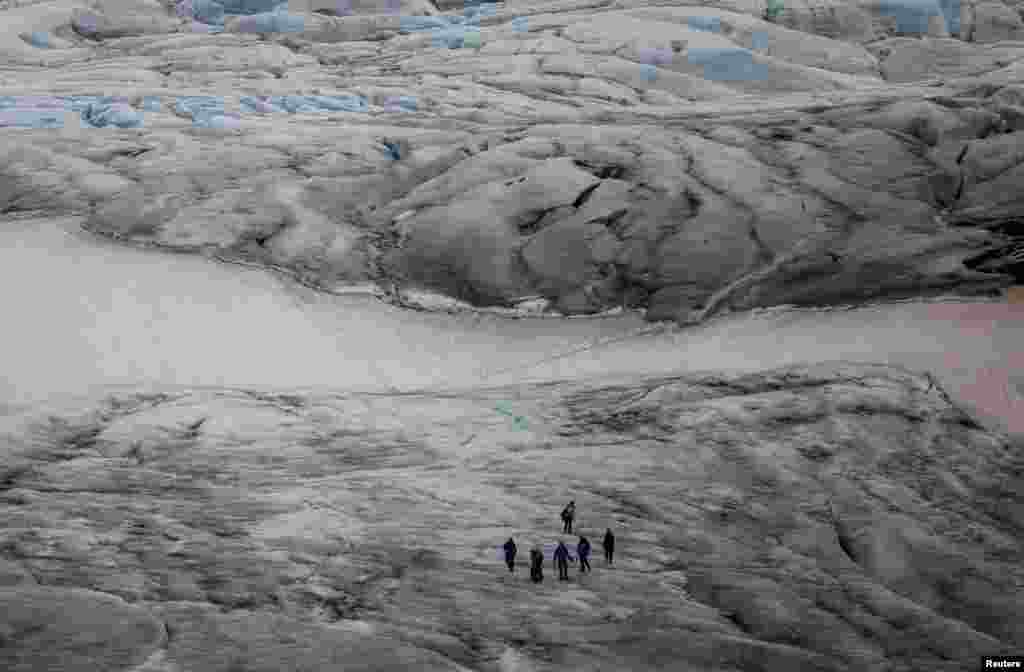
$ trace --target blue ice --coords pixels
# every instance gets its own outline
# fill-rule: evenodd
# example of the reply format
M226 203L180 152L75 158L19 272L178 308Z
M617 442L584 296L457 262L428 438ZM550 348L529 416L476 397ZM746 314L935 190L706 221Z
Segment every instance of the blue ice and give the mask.
M461 17L423 16L400 16L399 28L401 33L412 33L427 32L436 29L450 27L457 19L461 24Z
M223 127L228 123L229 115L225 114L223 98L210 96L181 96L175 100L175 109L178 114L189 116L192 120L195 127L210 128L216 128Z
M142 126L143 115L125 102L112 102L96 101L81 112L81 118L83 125L92 128L105 128L109 127L126 128L137 128Z
M385 109L390 112L413 111L417 111L417 101L415 97L409 96L394 96L386 99L385 104Z
M496 15L496 5L492 2L487 2L476 0L467 0L463 13L465 17L473 17L476 21L481 17L490 17Z
M704 65L704 78L709 80L728 81L750 80L763 79L767 76L767 67L753 62L752 54L749 50L733 48L695 48L688 51L688 60L691 65Z
M243 111L248 112L260 112L267 113L284 111L283 107L273 101L274 97L266 96L244 96L240 98L240 106Z
M63 101L59 98L44 96L0 96L0 128L54 129L63 127L65 106Z
M897 22L897 31L901 33L914 34L926 34L928 30L928 21L931 16L943 16L948 28L951 22L953 4L956 4L956 15L957 30L959 26L959 4L957 0L946 0L945 4L949 10L949 14L941 10L936 0L881 0L880 7L880 12L894 17Z
M399 160L402 158L399 146L397 144L385 141L383 144L386 149L387 156L393 160Z
M479 21L481 14L467 10L467 16L403 16L400 20L400 32L405 33L422 33L427 32L431 34L433 46L439 48L446 47L455 49L463 47L465 42L467 27L478 30Z
M193 19L202 23L209 25L222 26L224 21L225 12L224 5L216 0L185 0L183 10L191 9L190 13Z
M175 109L177 113L188 116L194 119L197 117L217 113L223 114L224 110L224 101L222 97L204 96L179 96L175 102Z
M275 12L287 6L287 0L220 0L222 4L224 14L231 15L255 15Z
M240 99L240 105L243 111L252 112L284 112L295 113L329 111L367 112L369 108L366 99L360 96L345 95L341 96L319 96L287 95L283 96L264 96L260 97L244 96Z
M692 16L688 18L688 25L689 29L699 31L718 33L720 32L720 17L714 16Z
M229 114L212 114L198 119L193 119L193 126L201 128L223 129L236 128L240 126L241 122L239 115Z
M27 42L35 47L45 49L51 47L50 35L48 33L39 31L31 32L27 37Z
M242 27L243 32L271 33L280 32L301 32L304 27L304 18L298 14L290 14L286 12L287 0L176 0L176 13L183 18L191 18L209 28L194 26L196 32L219 32L223 29L225 16L242 16L247 18Z
M277 33L302 32L305 27L303 15L280 11L242 16L238 24L238 31L245 33Z
M958 35L960 31L960 0L939 0L939 6L941 11L944 16L948 32L952 35Z
M460 25L455 25L448 27L435 29L431 33L433 46L437 48L446 47L450 49L457 49L464 46L465 38L467 32L465 27Z
M367 100L359 96L312 96L286 95L281 98L280 106L292 113L305 112L336 111L363 112L368 110Z
M126 98L119 96L85 95L64 97L65 109L78 113L83 128L105 128L109 127L126 128L137 128L141 126L143 121L143 115L129 104Z

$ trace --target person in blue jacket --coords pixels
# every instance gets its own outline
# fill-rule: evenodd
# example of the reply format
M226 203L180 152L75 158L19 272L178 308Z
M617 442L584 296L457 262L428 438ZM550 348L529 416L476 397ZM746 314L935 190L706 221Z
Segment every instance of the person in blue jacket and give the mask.
M570 555L568 550L563 541L560 540L554 554L555 566L558 571L560 580L569 580L568 571L568 563L575 560Z
M577 552L580 562L580 572L585 573L591 571L591 567L588 559L591 551L591 546L589 540L581 534L577 546Z

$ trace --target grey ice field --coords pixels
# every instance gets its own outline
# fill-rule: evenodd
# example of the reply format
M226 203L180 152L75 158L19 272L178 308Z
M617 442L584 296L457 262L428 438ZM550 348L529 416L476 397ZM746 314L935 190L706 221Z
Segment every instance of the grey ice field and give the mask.
M447 670L482 672L961 672L1024 652L1024 228L1024 4L1016 1L832 0L572 0L465 4L449 0L180 0L0 0L0 559L0 670L15 672L277 672ZM558 578L552 554L561 538L575 557L579 533L590 539L592 571ZM529 551L542 549L544 581L530 580ZM615 531L614 564L601 554L605 529ZM577 506L571 535L558 514L571 499ZM510 572L502 546L511 536L519 552Z

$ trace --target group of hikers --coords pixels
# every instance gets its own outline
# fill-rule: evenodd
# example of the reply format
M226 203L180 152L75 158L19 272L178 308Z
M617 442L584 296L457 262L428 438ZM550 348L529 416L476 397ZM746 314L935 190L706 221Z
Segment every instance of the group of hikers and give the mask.
M567 547L560 539L553 555L556 568L559 574L559 580L569 580L568 571L568 564L575 561L571 556ZM530 552L530 570L531 580L536 583L543 581L543 566L544 556L540 548L535 546ZM589 562L591 547L589 540L581 534L577 546L577 555L580 561L580 572L585 573L591 571L591 566ZM575 515L575 504L572 500L562 511L561 516L563 523L563 533L572 535L572 528ZM506 563L510 572L514 572L517 547L511 536L503 546ZM602 541L606 563L612 565L615 539L609 527Z

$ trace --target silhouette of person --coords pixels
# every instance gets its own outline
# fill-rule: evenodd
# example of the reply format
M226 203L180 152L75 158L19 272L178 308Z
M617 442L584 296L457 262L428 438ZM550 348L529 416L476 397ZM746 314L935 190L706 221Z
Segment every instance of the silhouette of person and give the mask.
M530 551L531 567L531 580L535 583L539 583L543 581L543 552L536 546Z
M517 551L517 548L511 536L503 545L505 560L510 572L514 572L515 559Z
M563 533L570 534L572 533L573 520L575 516L575 504L573 500L562 511L561 515L563 522Z
M563 541L560 540L554 554L555 564L558 571L560 580L569 580L568 571L568 562L573 560L570 555L568 550Z
M581 574L592 570L588 559L591 550L591 546L589 541L586 537L581 535L577 547L577 552L580 562L580 568Z

